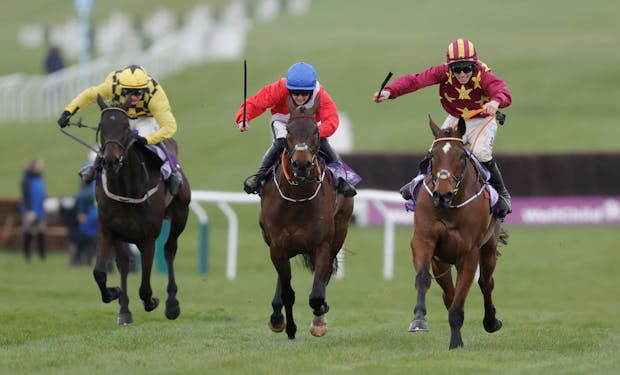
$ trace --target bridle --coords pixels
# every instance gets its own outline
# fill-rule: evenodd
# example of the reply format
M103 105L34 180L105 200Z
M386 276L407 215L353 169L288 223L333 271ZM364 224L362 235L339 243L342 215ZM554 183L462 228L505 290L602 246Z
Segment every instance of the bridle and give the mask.
M105 150L108 145L113 144L117 145L121 151L121 155L119 159L118 169L120 169L123 165L127 151L135 142L135 138L130 136L125 144L116 139L106 140L100 147L99 154L103 155ZM129 118L127 111L119 107L109 107L102 109L102 119L105 112L108 111L118 111L122 113ZM99 137L101 132L102 124L103 124L101 120L97 129L97 133L96 137L98 144Z
M274 182L281 197L287 201L296 202L303 202L312 200L317 196L322 186L326 173L325 168L321 169L317 156L318 152L318 146L316 150L311 150L307 143L302 142L294 145L291 151L288 146L288 145L282 153L281 160L281 164L284 176L288 184L294 186L310 183L317 183L316 189L312 195L306 198L297 199L288 197L283 193L274 169ZM288 167L293 163L292 160L297 152L309 152L312 154L311 167L315 167L316 175L310 178L291 176L288 171ZM297 114L289 118L289 124L296 119L301 118L306 118L314 120L314 115L310 114ZM317 140L316 144L318 145L320 141L320 135L317 130L316 135Z

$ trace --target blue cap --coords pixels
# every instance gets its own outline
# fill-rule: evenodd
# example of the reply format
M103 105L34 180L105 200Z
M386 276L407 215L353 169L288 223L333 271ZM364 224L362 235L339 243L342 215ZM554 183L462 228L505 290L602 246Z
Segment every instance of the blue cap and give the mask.
M299 62L290 66L287 73L286 81L286 87L290 90L307 90L309 91L314 90L316 83L316 72L313 66L307 63L303 62Z

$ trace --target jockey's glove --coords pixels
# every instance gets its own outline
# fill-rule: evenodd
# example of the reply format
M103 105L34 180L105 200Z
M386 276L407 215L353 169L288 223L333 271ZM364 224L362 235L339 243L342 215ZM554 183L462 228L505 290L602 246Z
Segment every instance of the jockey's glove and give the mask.
M63 111L60 117L57 122L61 129L69 125L71 116L72 116L71 112L70 112L66 110L64 111Z
M139 135L135 135L136 143L137 143L144 146L148 144L148 142L146 138Z

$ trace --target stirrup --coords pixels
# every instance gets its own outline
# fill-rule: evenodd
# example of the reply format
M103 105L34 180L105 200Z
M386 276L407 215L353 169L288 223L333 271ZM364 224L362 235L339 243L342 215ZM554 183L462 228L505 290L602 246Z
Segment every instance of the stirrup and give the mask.
M261 180L260 176L257 174L256 174L249 176L244 182L244 191L248 194L255 194L259 193L257 191L260 184Z

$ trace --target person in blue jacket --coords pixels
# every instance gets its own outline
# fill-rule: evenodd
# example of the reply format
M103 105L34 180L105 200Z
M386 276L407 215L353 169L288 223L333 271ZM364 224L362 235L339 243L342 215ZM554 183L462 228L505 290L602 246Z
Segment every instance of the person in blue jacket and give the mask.
M20 209L22 216L22 225L23 249L26 260L30 260L31 256L31 244L33 237L36 237L38 252L41 259L44 260L46 256L45 240L46 222L46 214L44 208L44 203L46 196L46 187L43 175L44 162L42 158L38 157L34 157L29 162L24 172L21 183L21 188L22 198L20 204Z

